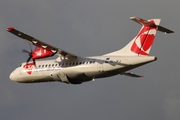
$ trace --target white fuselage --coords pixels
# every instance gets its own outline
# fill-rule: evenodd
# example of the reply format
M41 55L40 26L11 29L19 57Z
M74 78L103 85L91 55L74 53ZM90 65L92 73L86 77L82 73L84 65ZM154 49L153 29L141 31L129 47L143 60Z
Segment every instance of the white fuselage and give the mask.
M100 78L107 77L119 74L148 63L156 60L156 56L146 56L148 57L142 56L144 57L138 56L124 56L119 57L115 56L96 56L94 57L89 57L67 60L69 59L65 59L58 62L57 60L50 60L36 61L36 66L31 63L23 63L10 74L10 79L17 82L25 83L46 82L60 81L61 82L75 84L81 84L79 83L90 81L95 79L96 78Z

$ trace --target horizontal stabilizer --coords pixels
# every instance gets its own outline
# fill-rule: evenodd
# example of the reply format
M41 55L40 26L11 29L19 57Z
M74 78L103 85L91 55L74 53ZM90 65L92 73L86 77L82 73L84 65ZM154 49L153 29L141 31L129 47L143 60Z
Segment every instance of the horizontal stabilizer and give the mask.
M130 77L134 77L138 78L141 77L145 77L140 75L139 75L131 73L132 72L123 72L125 73L121 73L121 75L125 75Z
M174 33L174 31L168 29L159 25L154 24L154 23L149 20L145 20L141 18L137 17L130 17L130 19L140 24L141 25L148 27L159 28L157 30L165 33L166 35L166 33L171 34L169 33Z
M165 33L166 35L166 33L171 34L169 33L173 33L175 32L161 26L158 26L158 30Z
M156 24L153 23L147 20L141 19L143 18L135 17L130 17L130 19L140 24L141 25L148 27L152 27L156 28ZM159 20L160 20L160 19L159 18Z

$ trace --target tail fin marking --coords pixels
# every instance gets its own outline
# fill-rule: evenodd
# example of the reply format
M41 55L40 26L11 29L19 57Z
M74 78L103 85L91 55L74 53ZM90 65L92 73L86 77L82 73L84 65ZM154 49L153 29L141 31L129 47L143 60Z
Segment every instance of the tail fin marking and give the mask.
M156 24L158 24L160 23L160 20L156 20L156 22L155 24L154 20L144 22L146 21L142 21L142 19L141 18L140 22L143 26L142 28L136 37L135 36L134 42L131 47L131 51L139 55L145 55L145 56L149 55L150 50L155 38L155 36L157 29Z

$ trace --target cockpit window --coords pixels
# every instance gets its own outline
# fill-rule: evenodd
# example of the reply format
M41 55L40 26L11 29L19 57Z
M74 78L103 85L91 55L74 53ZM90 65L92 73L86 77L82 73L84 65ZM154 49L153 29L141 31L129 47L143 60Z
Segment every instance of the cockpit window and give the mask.
M21 64L18 66L21 67L23 65Z

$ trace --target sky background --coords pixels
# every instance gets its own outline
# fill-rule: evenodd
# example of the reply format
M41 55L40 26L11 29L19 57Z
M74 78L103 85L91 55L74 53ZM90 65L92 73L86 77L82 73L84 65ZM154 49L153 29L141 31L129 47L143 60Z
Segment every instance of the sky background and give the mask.
M179 54L180 36L180 13L180 0L50 0L0 0L0 73L1 77L0 82L0 119L3 120L51 120L112 120L180 120L180 76L179 78L180 67L179 63L180 59ZM141 26L129 19L132 16L137 16L145 19L158 18L162 18L161 25L175 31L175 33L170 35L166 35L160 32L157 33L155 41L150 54L158 57L158 60L154 62L130 71L146 77L139 79L119 75L107 78L97 79L93 82L89 82L78 85L70 85L58 82L50 83L21 84L14 82L9 79L9 74L18 66L28 58L27 54L21 53L22 49L29 49L28 43L7 32L6 28L12 26L26 33L52 45L81 56L102 55L119 49L126 45L138 32Z

